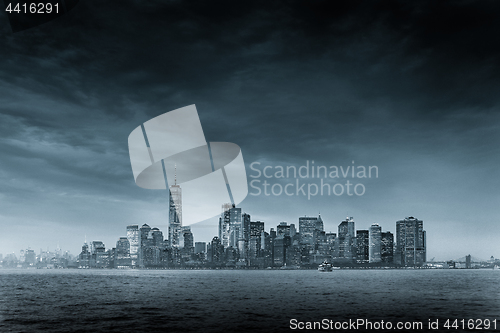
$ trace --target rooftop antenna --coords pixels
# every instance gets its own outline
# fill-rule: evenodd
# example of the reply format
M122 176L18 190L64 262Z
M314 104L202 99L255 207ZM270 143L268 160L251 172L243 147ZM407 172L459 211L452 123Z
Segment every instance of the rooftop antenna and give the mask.
M174 179L175 177L175 184L173 185L176 185L176 163L175 165L175 172L174 175L175 173Z

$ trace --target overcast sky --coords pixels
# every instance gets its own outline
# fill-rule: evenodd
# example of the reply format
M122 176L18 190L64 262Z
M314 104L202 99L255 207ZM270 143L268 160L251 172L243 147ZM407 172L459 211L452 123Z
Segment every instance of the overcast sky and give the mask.
M128 134L142 123L162 113L195 103L207 141L230 141L241 147L248 175L256 175L248 166L255 161L263 166L302 165L314 159L315 165L378 165L379 177L361 181L367 190L363 196L316 196L308 200L303 196L249 196L239 205L256 220L265 221L267 230L282 221L298 224L298 216L321 214L327 231L337 232L337 226L347 215L353 216L358 230L379 222L384 230L395 232L395 221L412 215L422 220L427 231L428 258L455 259L470 253L479 258L500 257L499 185L500 139L500 3L492 1L367 2L287 1L122 1L118 2L85 0L63 17L34 28L13 34L4 12L0 16L0 254L28 248L53 250L57 245L77 255L84 240L102 240L108 248L113 247L120 236L125 236L126 225L147 223L167 233L168 209L166 192L141 189L134 183L127 146ZM217 234L217 217L193 226L195 241L208 241Z

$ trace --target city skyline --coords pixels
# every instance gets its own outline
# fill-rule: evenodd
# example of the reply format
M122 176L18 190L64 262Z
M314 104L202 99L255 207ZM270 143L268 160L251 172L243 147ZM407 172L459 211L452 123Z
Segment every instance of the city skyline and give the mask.
M366 248L364 263L377 263L388 262L384 258L387 254L384 248L391 248L390 254L394 259L394 264L405 264L404 254L402 257L401 247L404 242L407 224L412 221L418 222L422 233L423 222L411 216L395 221L394 232L377 223L373 223L367 229L355 228L355 218L348 216L338 224L338 233L334 230L324 231L327 235L332 234L340 240L340 256L355 260L363 257L363 248ZM266 222L258 220L250 222L250 215L231 204L224 204L222 213L219 222L218 232L208 241L197 240L191 231L191 226L181 226L182 233L186 232L190 234L190 243L194 250L195 244L210 244L214 237L218 237L223 248L232 247L242 251L236 238L243 237L243 222L247 217L247 224L261 224L261 231L275 232L279 236L286 227L289 234L291 225L301 237L302 242L311 244L314 230L318 229L324 230L324 223L320 213L318 217L310 216L298 217L296 224L301 228L296 228L294 222L281 221L277 224L266 227ZM88 242L85 235L84 247L90 248L92 244L97 243L104 249L119 249L119 243L126 239L128 244L130 257L132 266L143 267L140 251L140 239L144 242L149 232L158 232L168 246L182 249L184 245L183 236L180 243L173 246L169 238L163 238L163 233L157 226L151 227L146 223L142 225L126 225L126 236L121 236L116 240L116 245L105 247L106 243L100 240L93 240ZM420 258L421 263L429 262L426 250L426 232L423 230L423 237L419 236L424 255ZM458 258L466 258L465 254L455 258L439 258L439 254L431 253L432 262L437 261L458 260ZM473 258L478 261L489 261L494 255L484 258L479 258L472 253ZM373 237L378 238L378 244L374 248L373 243ZM5 255L16 254L16 251L1 253ZM29 246L19 252L34 250ZM411 244L412 251L417 250L416 245ZM246 251L251 251L251 245L247 244ZM62 252L59 245L54 252ZM357 245L353 244L352 239L357 240ZM311 230L305 229L309 223ZM248 238L253 231L248 230ZM363 240L366 236L366 244L363 245ZM395 237L401 234L399 241ZM345 234L349 237L344 242ZM65 253L76 254L66 250ZM171 206L173 210L178 211L174 206ZM40 252L46 252L41 247ZM410 228L419 228L415 225ZM350 254L341 254L345 251ZM174 222L177 216L173 216ZM413 266L413 260L409 266ZM144 234L143 228L147 229ZM233 225L236 220L236 227ZM52 252L47 249L47 253ZM226 231L228 236L224 235ZM353 246L352 250L348 248Z
M166 227L167 233L165 238L170 246L174 245L179 248L179 237L182 232L180 229L187 228L191 231L192 227L196 228L197 224L186 227L182 226L182 189L179 185L175 184L170 186L169 222L166 224L156 224L151 222L158 231L158 226L162 226ZM228 238L221 237L224 226L229 233L229 224L231 209L231 203L221 205L223 212L221 216L227 215L226 220L219 218L218 226L211 225L211 229L216 228L216 232L212 236L208 235L200 239L195 239L197 242L210 243L214 236L218 235L222 243L225 247L229 246L238 247L238 243L235 239L239 238L240 229L235 231L237 236L233 236L232 241ZM377 223L365 223L366 227L353 229L354 235L353 237L357 237L357 233L366 231L370 243L371 241L371 233L372 227L376 226L382 228L383 224ZM130 236L135 232L139 236L140 224L127 225L127 231L125 236L129 241L134 237ZM137 250L138 242L130 242L130 252L132 260L140 261ZM454 257L445 257L439 253L431 253L433 258L442 261L463 257L465 255L459 253ZM402 220L395 221L395 226L393 234L396 235L400 223L408 219L413 219L413 216L407 216ZM349 223L355 224L352 216L347 216L346 220L342 220L340 224ZM237 207L239 217L240 221L244 215L248 215L241 207ZM484 257L473 255L476 258L480 258L481 261L486 261L488 258L497 256L493 252L490 256ZM312 215L303 215L305 216L296 218L296 223L300 224L301 219L310 219ZM277 227L281 224L285 223L294 224L291 220L281 220L274 225ZM329 232L335 232L334 221L328 221L327 226L333 226ZM176 235L177 240L173 245L171 235ZM107 244L115 242L101 241L102 238L97 237L98 241ZM320 213L318 212L322 227L324 223ZM385 232L380 232L381 236L385 233L391 233L391 230L385 230ZM16 253L16 251L6 251L5 254L9 254ZM267 222L256 219L265 226ZM85 234L85 240L84 244L87 244L87 234ZM31 249L33 248L30 246L20 248ZM80 247L80 245L73 244L73 247ZM68 251L73 254L78 252ZM61 249L58 244L57 249ZM468 251L468 253L473 253L473 251ZM135 231L128 230L133 228ZM40 247L41 252L44 248ZM370 251L373 251L370 245ZM49 246L46 251L49 252ZM396 244L396 239L393 243Z

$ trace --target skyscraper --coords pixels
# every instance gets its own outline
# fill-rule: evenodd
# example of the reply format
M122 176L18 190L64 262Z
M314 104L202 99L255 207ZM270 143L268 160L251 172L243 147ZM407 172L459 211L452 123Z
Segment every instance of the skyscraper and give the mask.
M192 234L190 226L184 226L182 228L183 248L183 253L187 253L192 254L194 251L194 241L193 234Z
M369 262L369 230L357 230L356 233L357 256L357 262L360 263L365 263Z
M217 265L221 263L223 259L224 252L224 248L220 240L216 235L215 237L213 237L212 241L209 245L209 247L207 250L207 255L209 262L211 262Z
M422 266L426 259L425 231L423 229L423 221L412 217L408 217L404 219L396 222L396 245L395 262L403 266Z
M27 249L25 253L25 263L30 266L34 266L36 263L36 255L33 249Z
M163 245L163 233L156 227L155 227L151 229L150 233L151 237L153 240L153 246L162 247ZM149 238L149 235L148 236Z
M342 259L347 259L351 260L356 258L357 252L356 254L355 241L355 223L352 217L347 217L346 220L341 222L338 227L338 236L337 240L338 244L338 257Z
M91 254L89 251L89 247L86 241L82 247L82 250L78 257L78 267L81 268L90 268L90 264Z
M376 263L381 262L381 227L377 224L375 223L370 226L369 231L369 262L372 263Z
M149 244L148 243L148 236L151 230L151 227L147 224L143 224L141 228L139 230L139 265L141 268L145 267L146 251L147 248Z
M233 204L232 207L229 211L229 246L232 246L234 248L238 248L239 240L243 238L242 219L241 208L237 208Z
M121 268L130 267L131 263L130 252L130 245L129 241L127 237L119 237L121 238L117 241L115 253L115 268Z
M175 184L170 186L169 212L169 245L174 248L178 248L179 246L180 237L182 225L182 191L179 185Z
M219 220L219 235L218 239L221 243L224 248L226 248L229 246L230 224L230 209L232 208L232 204L228 203L226 203L222 205L222 211L221 216Z
M299 232L301 239L301 243L310 247L314 247L315 244L316 232L318 225L318 217L309 217L305 216L303 217L299 217Z
M261 256L262 244L262 234L264 230L264 222L256 221L258 222L250 222L250 229L249 252L249 257L252 258L260 257Z
M273 243L274 251L274 266L282 266L286 264L287 262L287 251L291 244L291 240L290 236L284 234L280 234L275 238Z
M392 233L390 232L382 232L381 235L381 258L382 262L387 263L393 263L394 255L394 238Z
M250 222L251 224L250 218L251 218L249 214L248 213L244 213L242 214L241 225L241 229L239 239L239 246L240 258L248 258L248 249L250 237Z
M127 238L129 242L130 246L130 250L131 266L134 267L138 266L138 262L139 242L139 229L138 225L130 225L128 226L127 227Z
M91 262L90 266L93 267L100 268L104 268L107 266L108 260L104 243L101 241L93 241L91 244Z

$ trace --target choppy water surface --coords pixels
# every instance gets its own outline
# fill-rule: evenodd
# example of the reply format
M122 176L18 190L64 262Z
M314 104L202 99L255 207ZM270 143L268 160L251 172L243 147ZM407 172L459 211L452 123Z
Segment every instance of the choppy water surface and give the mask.
M295 318L301 321L319 321L326 318L338 321L361 318L390 321L415 320L458 318L496 318L500 325L500 272L491 270L343 270L326 273L314 271L253 271L207 270L195 271L173 270L156 271L78 270L0 270L0 332L177 332L290 331L290 319Z

